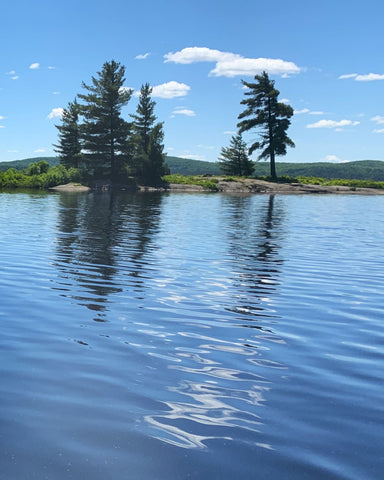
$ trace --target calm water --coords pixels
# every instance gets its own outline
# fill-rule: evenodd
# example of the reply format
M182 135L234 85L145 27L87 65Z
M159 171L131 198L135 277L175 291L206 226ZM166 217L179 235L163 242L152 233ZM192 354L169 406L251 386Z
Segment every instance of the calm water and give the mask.
M384 465L384 258L384 197L330 196L237 196L214 194L162 194L122 195L1 193L0 198L0 478L6 480L43 479L142 480L162 479L382 480Z

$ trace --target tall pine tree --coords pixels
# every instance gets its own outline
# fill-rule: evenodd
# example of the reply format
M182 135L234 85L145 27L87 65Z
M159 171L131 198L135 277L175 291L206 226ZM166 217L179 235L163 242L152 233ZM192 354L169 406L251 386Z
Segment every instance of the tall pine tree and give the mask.
M245 119L237 124L240 133L256 128L260 129L259 135L262 141L253 143L249 150L249 155L255 150L263 150L257 159L270 158L270 173L272 178L276 179L275 155L285 155L287 150L287 146L294 147L293 141L288 137L286 132L290 124L290 119L293 114L293 110L290 106L278 101L278 96L280 92L274 87L274 81L269 79L268 75L265 71L260 75L255 76L256 83L241 82L249 89L244 94L249 97L240 102L247 107L239 116L238 119Z
M79 121L79 105L76 99L72 102L69 102L67 108L63 110L61 125L56 125L56 128L60 131L58 137L59 141L58 145L54 145L54 151L58 153L60 163L67 168L71 167L78 168L80 167L81 159L81 146L78 119Z
M152 89L147 82L141 88L139 102L135 114L130 115L133 119L132 126L132 143L135 173L140 182L150 185L157 185L161 183L161 176L167 173L167 168L164 163L165 159L163 140L164 136L163 129L163 123L155 123L157 118L154 113L154 109L156 102L151 99Z
M121 117L121 110L130 100L133 91L123 87L124 81L125 67L113 60L109 62L105 62L97 78L92 77L92 85L88 86L83 82L83 87L89 92L78 96L85 102L81 107L81 112L84 118L82 129L84 156L88 172L91 178L119 182L122 178L129 159L127 140L130 130L130 124Z
M253 172L254 166L251 160L249 159L247 151L247 146L245 142L242 138L241 134L236 135L232 136L229 147L223 148L222 147L220 161L220 168L225 175L250 176Z

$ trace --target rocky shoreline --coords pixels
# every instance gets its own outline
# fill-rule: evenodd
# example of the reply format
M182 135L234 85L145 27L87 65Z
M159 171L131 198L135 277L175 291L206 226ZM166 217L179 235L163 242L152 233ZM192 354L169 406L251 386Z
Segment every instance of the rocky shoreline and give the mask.
M384 195L384 190L380 189L343 186L332 186L312 185L297 183L276 183L253 179L239 179L235 181L229 181L219 177L213 177L216 181L217 192L227 193L250 194L256 193L257 194L342 194L365 195ZM170 184L165 187L153 187L139 186L138 190L142 192L158 191L171 192L207 192L212 191L200 185L178 184ZM49 190L60 192L87 192L91 190L89 187L78 184L71 183L54 187Z

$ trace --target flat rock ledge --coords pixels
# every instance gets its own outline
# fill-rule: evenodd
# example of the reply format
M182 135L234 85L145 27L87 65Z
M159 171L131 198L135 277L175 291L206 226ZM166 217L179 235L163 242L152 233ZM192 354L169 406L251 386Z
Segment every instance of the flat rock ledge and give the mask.
M371 188L364 188L344 186L332 186L312 185L297 183L280 183L268 182L263 180L249 179L241 179L234 181L226 181L222 178L216 177L217 183L217 191L225 193L237 193L241 194L245 193L286 194L340 194L375 195L384 195L384 190ZM196 192L201 191L209 191L198 185L180 185L170 184L167 190L172 191Z
M67 183L69 184L60 185L53 187L52 186L49 190L60 192L87 192L91 189L90 188L86 186L74 183Z

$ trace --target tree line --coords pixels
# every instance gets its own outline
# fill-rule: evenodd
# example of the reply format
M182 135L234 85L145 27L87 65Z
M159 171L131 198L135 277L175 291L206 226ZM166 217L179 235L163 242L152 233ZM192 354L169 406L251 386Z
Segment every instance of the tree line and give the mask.
M59 129L58 142L54 149L59 154L60 163L67 168L79 168L87 182L100 181L115 184L126 184L132 181L150 185L158 185L162 183L162 177L170 172L165 162L163 122L158 122L154 110L156 104L151 97L152 89L147 82L141 87L138 105L135 114L130 114L132 120L128 121L121 116L122 109L130 101L133 91L124 86L125 67L113 60L104 64L97 77L92 77L91 85L81 83L85 92L78 95L63 111L61 124L55 126ZM256 75L254 83L242 82L246 89L245 98L241 103L246 109L239 115L238 132L232 138L228 147L222 148L219 160L222 172L227 175L250 176L254 171L254 164L249 156L256 150L261 150L258 159L270 159L270 176L276 180L275 156L286 154L287 146L294 147L293 141L286 134L293 112L292 107L278 101L279 92L265 71L260 75ZM242 133L256 128L260 140L255 142L248 148L242 137Z
M134 91L124 87L125 67L113 60L105 63L96 77L92 77L90 85L81 83L85 92L80 94L64 109L60 125L56 125L58 132L58 143L54 146L62 165L66 167L80 169L85 180L90 183L97 182L117 184L142 183L148 185L157 185L161 183L161 177L170 172L165 162L163 123L158 121L154 111L156 103L151 99L152 89L148 83L142 85L136 113L130 115L130 122L122 117L122 108L127 105Z

